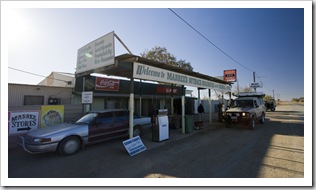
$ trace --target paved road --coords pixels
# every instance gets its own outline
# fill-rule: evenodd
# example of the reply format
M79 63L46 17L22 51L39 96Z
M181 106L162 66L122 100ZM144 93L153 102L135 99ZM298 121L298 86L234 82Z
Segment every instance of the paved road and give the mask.
M267 112L267 118L265 124L257 124L256 130L249 130L241 128L226 128L220 123L217 129L207 127L204 129L196 132L185 138L180 138L177 140L166 141L135 156L130 157L122 145L123 138L91 146L84 149L75 155L66 157L54 153L50 153L37 155L31 155L17 148L9 149L8 166L9 169L8 174L9 178L304 178L304 109L303 105L282 105L277 107L277 112Z

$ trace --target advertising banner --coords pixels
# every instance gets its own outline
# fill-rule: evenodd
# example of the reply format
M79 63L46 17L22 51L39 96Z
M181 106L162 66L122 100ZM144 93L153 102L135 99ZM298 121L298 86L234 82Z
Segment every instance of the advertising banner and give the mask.
M62 123L64 119L64 106L62 105L51 105L49 106L42 106L41 109L41 123L40 127L49 127L58 124Z
M119 91L119 88L120 80L116 79L107 78L97 77L96 79L95 90L106 91Z
M169 83L183 85L198 87L202 88L211 89L217 90L225 92L231 91L231 87L228 85L226 85L194 77L179 73L155 67L146 65L140 63L134 62L133 75L134 78L143 79L152 81L156 81Z
M40 124L40 111L10 111L9 114L9 122L8 120L9 128L9 135L14 134L23 133L28 132L32 130L38 129Z
M115 50L114 45L114 32L105 35L93 41L79 49L78 48L77 59L76 74L88 71L92 71L95 69L114 64L115 53L114 50Z

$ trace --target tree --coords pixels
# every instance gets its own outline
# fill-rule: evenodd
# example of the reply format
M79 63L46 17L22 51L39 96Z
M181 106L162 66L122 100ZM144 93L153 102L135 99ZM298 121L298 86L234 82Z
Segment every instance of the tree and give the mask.
M191 66L190 62L186 62L185 60L181 59L178 61L174 55L167 51L168 50L164 47L155 46L154 48L153 48L149 51L147 50L140 54L141 56L142 57L153 60L159 62L183 68L188 70L193 71L193 67Z
M300 102L304 102L304 97L300 97L299 100Z
M252 88L248 87L243 88L241 87L240 86L238 91L238 87L236 87L234 91L233 90L232 95L236 96L239 94L237 93L251 92L252 92Z
M272 100L274 98L270 95L266 95L263 99L265 99L263 100L268 102Z

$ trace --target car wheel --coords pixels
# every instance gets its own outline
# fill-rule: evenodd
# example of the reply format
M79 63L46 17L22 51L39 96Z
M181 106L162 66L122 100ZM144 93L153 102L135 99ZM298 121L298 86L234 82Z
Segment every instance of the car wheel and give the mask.
M140 136L141 136L141 128L139 127L135 127L133 131L133 137Z
M265 114L263 113L261 118L260 121L261 124L264 124L265 120Z
M72 155L79 151L81 144L80 140L76 137L68 137L64 139L60 142L58 149L59 153L66 156Z
M254 128L255 130L255 121L254 117L251 117L249 121L249 125L248 123L249 129L253 130Z

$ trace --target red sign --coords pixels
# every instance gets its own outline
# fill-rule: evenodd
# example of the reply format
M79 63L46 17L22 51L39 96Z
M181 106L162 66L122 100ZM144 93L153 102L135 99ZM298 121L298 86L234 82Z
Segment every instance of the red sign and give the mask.
M119 91L119 80L117 79L103 78L97 77L96 79L95 90L106 91Z
M157 94L172 94L170 93L177 94L178 93L178 89L174 88L172 91L172 88L160 86L157 86L156 90Z
M234 70L224 70L224 80L228 82L235 82L236 80L237 75L236 77L237 74L236 69L232 69Z

